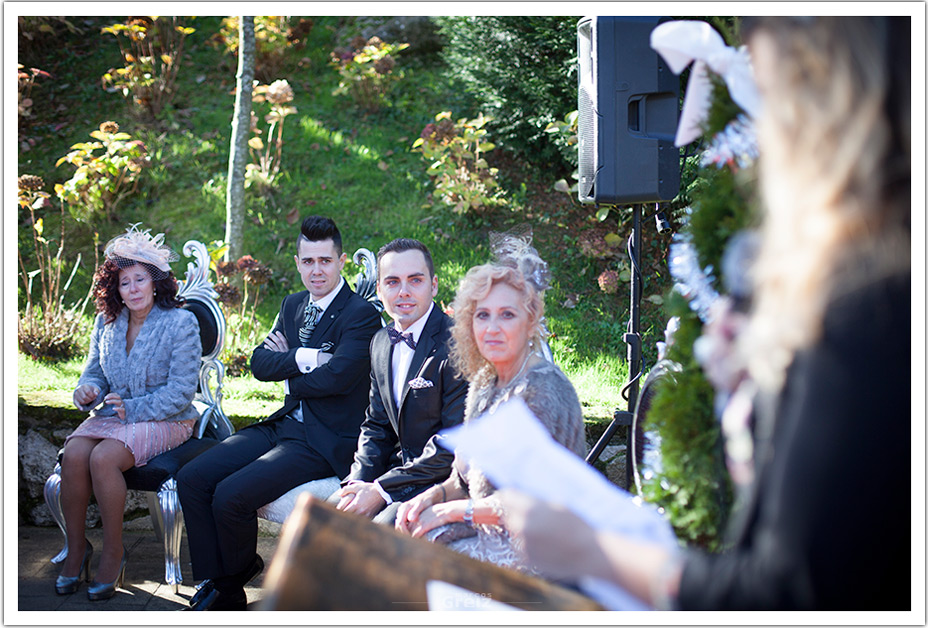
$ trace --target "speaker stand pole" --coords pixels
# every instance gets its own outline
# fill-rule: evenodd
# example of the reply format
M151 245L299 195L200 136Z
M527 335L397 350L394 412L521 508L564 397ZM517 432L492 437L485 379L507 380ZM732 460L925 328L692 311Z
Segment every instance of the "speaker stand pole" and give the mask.
M633 455L631 450L632 440L632 419L638 396L641 364L640 305L641 301L642 281L639 262L640 257L642 205L637 204L633 206L633 228L630 240L629 253L631 271L630 290L630 318L628 330L624 337L627 347L627 358L629 378L621 392L623 398L627 400L627 410L616 409L612 421L586 458L587 463L592 463L597 460L620 426L626 426L625 479L625 490L629 489L632 483Z

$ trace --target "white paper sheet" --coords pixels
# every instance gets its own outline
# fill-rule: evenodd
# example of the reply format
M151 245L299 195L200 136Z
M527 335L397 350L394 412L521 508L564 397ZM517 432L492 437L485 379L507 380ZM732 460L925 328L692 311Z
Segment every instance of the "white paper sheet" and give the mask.
M611 531L648 543L657 543L675 552L679 547L671 525L654 507L613 484L583 460L555 441L521 398L514 398L501 405L492 413L442 433L447 443L460 455L482 471L497 488L512 488L537 498L564 506L572 511L596 529ZM589 578L580 583L587 593L611 610L644 610L648 607L622 589L608 582Z

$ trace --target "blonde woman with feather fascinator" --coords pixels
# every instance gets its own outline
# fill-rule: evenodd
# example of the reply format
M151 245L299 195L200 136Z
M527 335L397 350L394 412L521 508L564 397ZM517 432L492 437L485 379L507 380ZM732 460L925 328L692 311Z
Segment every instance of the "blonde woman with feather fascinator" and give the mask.
M198 414L192 404L196 390L201 348L198 322L177 297L178 285L169 264L179 258L163 241L163 234L153 235L135 225L106 244L103 263L93 275L96 312L88 358L73 394L74 404L90 414L67 439L61 461L61 498L69 551L55 585L58 595L77 593L83 580L90 582L87 591L89 600L109 599L124 582L128 556L122 542L123 514L127 492L123 472L185 442L191 435ZM90 573L94 549L85 536L85 519L91 493L95 496L103 526L103 544L93 580Z
M454 311L451 358L459 374L470 383L465 406L464 422L471 421L514 397L520 397L559 443L582 458L586 452L583 417L578 397L571 383L556 365L545 357L544 295L549 279L548 266L532 245L531 229L523 227L506 233L491 233L490 239L493 261L470 269L460 284L452 306ZM512 545L493 486L481 471L456 456L451 476L444 482L401 505L396 521L396 528L415 537L422 537L477 559L522 571L532 572Z

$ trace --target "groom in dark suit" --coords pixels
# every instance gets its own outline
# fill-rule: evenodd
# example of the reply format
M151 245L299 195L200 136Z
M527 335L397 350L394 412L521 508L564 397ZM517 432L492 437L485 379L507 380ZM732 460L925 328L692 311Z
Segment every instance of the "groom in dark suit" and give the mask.
M285 297L270 335L252 352L251 369L257 380L285 382L285 405L267 419L240 430L189 463L177 475L179 497L183 509L195 579L211 579L212 589L195 603L192 610L242 610L248 605L243 586L264 567L256 551L258 509L295 487L311 480L348 473L366 406L370 369L369 344L375 332L382 328L382 319L373 305L353 292L341 276L346 259L339 232L332 219L313 215L303 221L297 244L296 265L306 290Z
M433 301L438 285L431 256L427 247L417 240L401 238L384 245L378 253L378 295L393 322L375 334L371 344L371 381L369 402L350 472L330 501L337 501L339 509L368 516L379 522L392 525L399 505L450 476L453 454L438 445L436 433L463 422L467 382L457 376L449 361L449 348L451 320Z

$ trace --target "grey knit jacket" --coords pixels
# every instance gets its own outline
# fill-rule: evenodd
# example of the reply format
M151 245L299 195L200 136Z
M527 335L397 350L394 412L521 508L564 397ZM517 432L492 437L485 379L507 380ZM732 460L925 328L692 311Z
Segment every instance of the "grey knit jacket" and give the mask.
M89 410L99 405L108 392L117 392L124 401L126 409L126 423L149 421L181 421L198 418L199 414L192 404L197 387L201 353L198 322L192 312L179 308L164 309L156 305L149 313L128 356L126 351L129 311L125 307L113 323L105 324L103 314L97 315L92 334L88 359L77 385L91 384L99 387L100 393L91 404L79 408Z
M481 385L472 383L467 393L464 421L474 420L487 411L495 411L496 407L515 396L521 397L531 411L548 430L556 441L579 456L584 458L587 449L582 409L576 392L573 386L556 364L541 359L528 368L523 375L502 390L494 385ZM472 498L487 497L496 490L480 469L470 466L457 455L453 464L452 476L459 487L464 488Z

